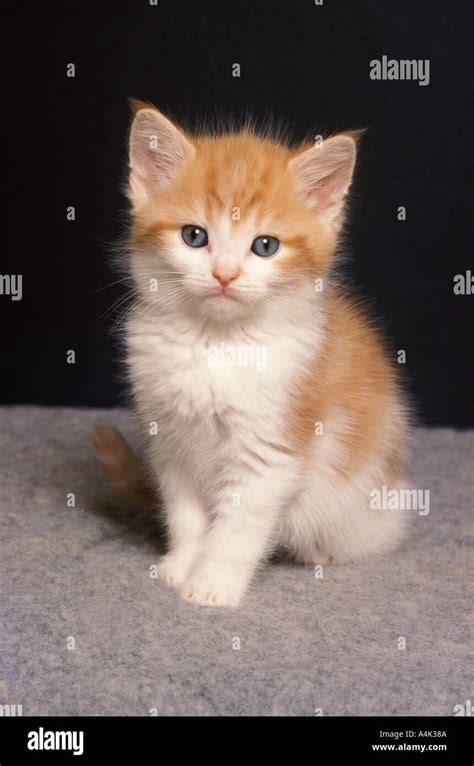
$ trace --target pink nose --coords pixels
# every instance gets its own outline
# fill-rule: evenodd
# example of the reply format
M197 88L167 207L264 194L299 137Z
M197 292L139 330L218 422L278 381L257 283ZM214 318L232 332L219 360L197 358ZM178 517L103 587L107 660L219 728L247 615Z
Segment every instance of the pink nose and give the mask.
M217 269L212 272L213 277L224 287L228 286L232 282L236 280L239 276L239 271L235 271L231 272L222 270L217 270Z

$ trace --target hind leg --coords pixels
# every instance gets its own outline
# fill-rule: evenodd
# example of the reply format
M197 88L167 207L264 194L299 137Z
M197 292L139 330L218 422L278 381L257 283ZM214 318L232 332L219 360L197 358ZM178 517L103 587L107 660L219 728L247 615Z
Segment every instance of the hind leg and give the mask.
M316 500L306 491L302 491L293 500L283 515L279 531L279 544L294 562L307 566L323 565L337 563L335 552L329 547L327 537L323 532L323 525L320 523Z
M316 543L314 546L310 546L303 548L299 547L294 550L290 550L290 554L294 562L308 567L311 566L332 564L337 563L332 554L321 549L320 549Z
M399 512L387 510L373 510L370 505L370 492L378 484L369 476L342 485L340 481L329 481L315 480L314 484L301 492L284 514L280 535L280 543L297 562L311 564L338 564L359 559L393 549L398 543L404 532L405 522Z

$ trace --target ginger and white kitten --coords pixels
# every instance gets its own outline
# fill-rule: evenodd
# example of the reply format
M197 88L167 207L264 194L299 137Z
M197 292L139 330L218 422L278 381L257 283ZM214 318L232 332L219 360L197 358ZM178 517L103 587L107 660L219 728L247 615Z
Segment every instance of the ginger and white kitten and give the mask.
M219 135L187 136L155 108L138 103L130 135L130 195L133 222L128 261L138 297L127 323L128 366L138 414L145 432L158 431L148 437L148 466L164 502L170 548L159 565L159 576L190 602L215 606L237 606L258 569L275 549L284 549L299 563L344 562L391 549L399 540L403 529L399 512L370 509L370 491L383 485L394 486L403 456L407 417L394 372L376 333L361 310L335 282L331 271L356 158L356 134L344 133L296 150L249 130ZM103 432L98 449L118 487L137 480L127 474L125 447Z

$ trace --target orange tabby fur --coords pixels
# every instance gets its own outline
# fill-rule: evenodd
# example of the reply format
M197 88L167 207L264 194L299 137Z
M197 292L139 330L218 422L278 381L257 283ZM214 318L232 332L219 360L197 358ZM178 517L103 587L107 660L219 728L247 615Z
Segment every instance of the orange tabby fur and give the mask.
M130 369L138 409L144 424L161 414L163 422L162 441L150 443L150 465L165 493L171 549L162 566L162 579L178 588L186 599L200 603L236 605L260 561L273 548L283 544L298 561L345 560L390 548L399 540L402 524L387 512L372 517L368 511L368 493L376 484L398 481L408 419L394 369L366 313L333 277L333 265L355 160L355 147L360 134L355 130L325 140L323 150L306 143L295 149L250 129L218 135L187 136L147 104L136 103L131 140L131 171L129 193L133 208L129 263L145 313L138 306L128 329ZM223 382L227 376L202 364L207 348L216 341L244 342L249 330L269 339L269 352L275 353L274 381L235 368L227 390ZM134 457L110 435L98 441L100 456L117 489L125 492L127 483L136 495ZM232 262L234 301L212 312L205 310L204 286L216 289L214 267L223 257ZM179 231L189 223L209 232L208 242L198 253L184 253ZM265 235L278 238L281 250L265 266L250 248L253 237ZM151 295L146 285L157 273L162 281L165 297ZM243 505L228 515L229 492L234 485ZM155 154L146 141L156 130L159 140ZM314 280L323 279L324 291L315 296ZM228 450L233 443L242 443L242 456ZM108 447L120 451L119 460L107 456ZM177 478L173 455L181 460ZM315 424L321 423L324 435L316 435ZM268 438L268 417L275 433ZM242 386L241 398L234 388L237 382ZM189 482L192 492L182 495ZM273 330L281 326L281 339Z

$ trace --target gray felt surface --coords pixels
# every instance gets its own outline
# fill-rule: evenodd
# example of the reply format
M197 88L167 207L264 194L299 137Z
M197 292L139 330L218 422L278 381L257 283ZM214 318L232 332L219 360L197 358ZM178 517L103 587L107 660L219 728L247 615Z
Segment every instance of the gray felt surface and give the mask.
M135 513L114 502L99 473L89 441L94 422L116 423L131 431L130 417L123 411L96 411L16 407L0 409L0 475L2 615L2 667L0 673L0 704L22 704L24 715L149 715L151 709L159 714L312 715L320 708L324 715L453 715L453 707L474 698L469 654L471 603L469 588L469 541L472 531L474 433L445 430L417 430L414 439L410 475L417 487L431 490L429 516L413 514L412 534L399 552L360 564L324 568L324 579L317 579L313 570L278 562L266 567L239 609L230 611L194 606L179 600L174 592L150 576L150 567L160 559L159 539L153 527ZM76 508L67 507L67 493L76 495ZM406 639L406 650L398 649L400 636ZM75 640L75 649L68 648L68 637Z

